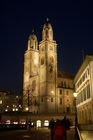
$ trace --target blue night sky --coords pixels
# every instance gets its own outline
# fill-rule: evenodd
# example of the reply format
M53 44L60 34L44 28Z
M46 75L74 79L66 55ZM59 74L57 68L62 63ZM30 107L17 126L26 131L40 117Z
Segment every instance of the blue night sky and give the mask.
M56 40L58 47L57 52L58 50L58 70L60 70L71 73L76 73L82 63L82 50L84 50L84 55L86 56L88 54L93 54L93 5L88 0L82 1L74 1L70 0L66 1L61 1L61 3L54 2L50 1L36 1L32 2L31 0L29 1L23 1L17 2L17 0L15 1L2 1L0 4L0 19L1 17L0 26L0 91L5 91L9 90L16 91L22 90L23 82L24 57L24 54L27 48L27 46L28 36L31 34L33 27L34 29L38 39L38 41L41 41L42 33L43 26L46 21L47 16L50 20L51 24L53 28L54 36L54 40Z

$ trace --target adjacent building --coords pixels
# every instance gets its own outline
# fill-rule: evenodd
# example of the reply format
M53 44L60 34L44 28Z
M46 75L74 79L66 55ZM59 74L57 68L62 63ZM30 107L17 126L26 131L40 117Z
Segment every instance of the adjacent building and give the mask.
M1 91L0 94L0 113L7 112L18 111L22 111L22 99L21 95L16 94L12 92L7 92Z
M92 123L93 125L93 55L88 55L88 57L87 55L83 64L82 64L75 77L74 82L75 87L75 91L78 95L77 96L77 109L78 123L81 124L90 124Z

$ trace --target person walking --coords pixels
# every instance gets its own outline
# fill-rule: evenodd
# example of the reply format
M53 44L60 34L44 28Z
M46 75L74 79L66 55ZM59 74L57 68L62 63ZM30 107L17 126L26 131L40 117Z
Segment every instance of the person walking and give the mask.
M66 116L63 117L65 118L61 121L65 128L64 139L65 140L67 140L67 120Z
M49 124L49 126L51 133L51 140L54 140L54 137L53 128L55 124L55 122L53 118L52 118Z
M54 139L55 140L64 140L65 128L63 124L60 120L57 120L57 121L54 127L53 126Z

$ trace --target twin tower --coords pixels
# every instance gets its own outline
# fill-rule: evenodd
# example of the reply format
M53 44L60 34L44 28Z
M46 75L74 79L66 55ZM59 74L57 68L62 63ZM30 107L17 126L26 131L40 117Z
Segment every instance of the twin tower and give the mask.
M47 20L43 27L42 34L42 41L41 41L38 46L38 40L33 30L32 33L29 37L28 39L28 43L27 50L24 55L24 71L23 90L23 110L26 111L32 112L34 114L56 113L57 111L57 46L56 41L53 40L53 30L51 25L48 19Z

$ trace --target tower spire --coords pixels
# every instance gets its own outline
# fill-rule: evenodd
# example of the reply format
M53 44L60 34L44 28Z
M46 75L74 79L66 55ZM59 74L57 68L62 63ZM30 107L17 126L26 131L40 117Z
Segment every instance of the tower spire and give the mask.
M32 33L36 32L34 30L34 29L32 29Z
M49 18L47 16L46 21L49 22Z

